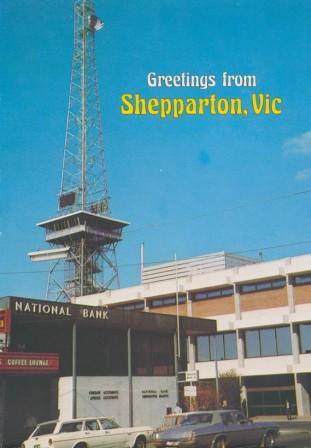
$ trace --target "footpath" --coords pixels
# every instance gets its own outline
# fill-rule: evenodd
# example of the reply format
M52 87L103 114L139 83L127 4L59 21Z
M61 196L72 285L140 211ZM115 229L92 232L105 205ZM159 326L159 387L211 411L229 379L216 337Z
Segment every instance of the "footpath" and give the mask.
M298 416L294 416L288 421L286 416L262 416L258 417L254 417L251 419L255 422L262 422L264 421L274 423L280 427L280 433L310 433L311 436L311 416L302 417Z

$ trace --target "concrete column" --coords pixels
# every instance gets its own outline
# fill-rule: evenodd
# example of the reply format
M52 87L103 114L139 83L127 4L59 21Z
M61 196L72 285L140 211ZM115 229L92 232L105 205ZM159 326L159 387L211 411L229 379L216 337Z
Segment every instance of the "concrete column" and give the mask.
M244 356L245 350L245 345L243 332L241 330L237 330L237 347L238 361L238 365L241 369L242 368L244 367L245 355Z
M195 344L194 337L190 337L190 335L187 339L188 353L188 362L189 366L188 370L192 371L195 370Z
M294 289L293 285L293 281L291 277L287 275L286 278L287 291L288 301L289 313L294 313L295 311Z
M297 412L298 416L310 416L310 407L311 405L310 396L303 383L303 376L297 375L297 379L295 381L296 398L297 406Z
M239 287L237 284L233 284L234 292L234 300L235 312L235 316L236 320L241 320L241 309L240 296Z
M128 380L129 400L129 427L133 427L133 388L132 367L132 355L131 334L131 330L132 329L128 328L127 333L127 349L128 369Z
M299 364L300 360L300 354L299 339L298 326L294 324L292 324L290 325L291 337L292 346L293 360L293 364Z
M192 302L190 298L190 294L188 290L186 293L186 301L187 311L187 315L188 317L192 317Z

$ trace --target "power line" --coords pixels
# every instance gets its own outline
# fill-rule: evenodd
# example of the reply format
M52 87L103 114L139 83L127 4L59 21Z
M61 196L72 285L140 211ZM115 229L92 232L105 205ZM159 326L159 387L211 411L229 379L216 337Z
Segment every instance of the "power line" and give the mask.
M311 244L311 240L306 240L302 241L294 242L290 243L286 243L275 245L259 247L251 249L247 249L239 251L226 251L229 253L235 255L239 255L247 253L271 250L294 246ZM38 270L36 271L0 271L0 275L20 275L48 273L51 271L47 270ZM151 266L157 264L168 263L174 261L171 259L167 259L165 260L160 260L148 262L144 262L145 267L147 265ZM127 264L118 265L119 268L138 267L142 264L138 263L129 263ZM184 259L198 258L201 257L197 255L195 256L183 258ZM55 271L60 273L64 272L63 268Z
M205 218L217 212L223 212L234 211L238 209L253 207L264 204L268 203L272 203L276 201L288 199L299 196L305 195L311 193L311 188L309 189L303 190L275 196L259 198L253 201L248 202L234 205L229 207L221 208L217 208L212 210L207 213L189 216L183 218L183 222L189 222L203 218ZM134 233L146 229L146 228L154 230L159 229L165 226L172 225L181 222L178 220L169 220L171 221L153 223L140 227L129 230L124 230L123 234Z

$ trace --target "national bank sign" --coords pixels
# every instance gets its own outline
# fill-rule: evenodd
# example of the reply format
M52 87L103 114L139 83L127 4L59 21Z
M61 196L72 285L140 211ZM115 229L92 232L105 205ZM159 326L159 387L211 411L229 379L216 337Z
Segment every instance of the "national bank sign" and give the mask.
M97 307L60 303L36 301L21 299L13 299L13 303L12 310L14 314L26 314L55 317L77 319L107 320L110 318L108 309L104 307Z

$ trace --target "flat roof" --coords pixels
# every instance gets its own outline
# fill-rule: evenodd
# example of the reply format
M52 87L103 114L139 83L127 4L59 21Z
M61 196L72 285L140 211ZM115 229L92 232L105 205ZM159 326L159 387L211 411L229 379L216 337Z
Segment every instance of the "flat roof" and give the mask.
M71 213L57 216L57 217L46 220L39 223L37 223L37 226L45 227L46 226L53 223L58 222L71 217L78 216L83 216L87 217L91 219L109 222L112 223L119 224L121 228L131 224L128 222L116 219L110 217L92 213L87 211L82 210Z
M153 332L169 334L175 333L177 328L177 317L172 315L115 309L99 306L78 305L67 302L60 302L12 297L4 297L0 299L0 308L11 309L12 318L14 322L32 323L47 322L77 322L78 325L89 326L99 326L106 329L114 329L125 330L129 328L136 331L145 332ZM180 333L186 336L196 336L217 333L216 320L180 316L179 321Z

